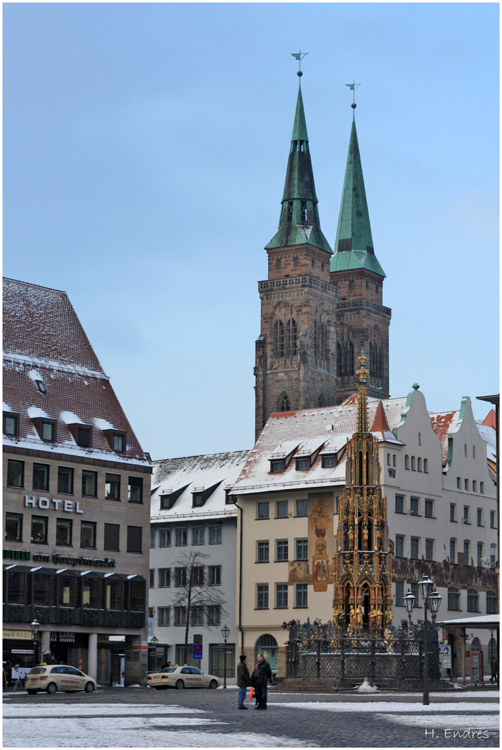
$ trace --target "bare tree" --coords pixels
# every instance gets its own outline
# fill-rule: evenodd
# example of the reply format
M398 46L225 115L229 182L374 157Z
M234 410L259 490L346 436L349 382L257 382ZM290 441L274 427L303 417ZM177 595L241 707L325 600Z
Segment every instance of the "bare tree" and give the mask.
M219 566L212 566L213 581L209 577L209 571L204 564L209 555L196 551L191 550L190 552L181 554L174 564L174 586L177 590L173 603L175 608L181 608L184 613L185 625L184 656L184 663L187 663L188 644L190 627L204 624L204 619L208 627L219 627L221 617L228 615L224 607L226 602L219 587Z

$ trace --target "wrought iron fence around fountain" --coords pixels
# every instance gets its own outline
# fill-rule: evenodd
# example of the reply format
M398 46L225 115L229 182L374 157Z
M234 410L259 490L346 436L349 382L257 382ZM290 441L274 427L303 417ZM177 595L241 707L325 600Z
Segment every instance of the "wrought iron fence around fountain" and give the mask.
M286 645L287 655L287 665L286 676L296 678L322 678L345 679L369 677L371 682L380 679L407 680L423 680L424 656L423 626L391 628L387 638L373 630L363 631L356 637L347 635L336 630L333 623L322 624L319 620L302 624L296 619L284 624L284 628L289 630L289 639ZM429 627L428 662L429 679L440 679L439 643L436 627Z

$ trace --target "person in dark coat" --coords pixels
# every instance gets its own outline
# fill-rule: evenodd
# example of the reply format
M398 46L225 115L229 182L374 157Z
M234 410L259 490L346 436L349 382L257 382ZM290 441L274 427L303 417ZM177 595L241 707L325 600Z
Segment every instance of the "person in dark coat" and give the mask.
M238 709L243 709L247 710L247 708L244 704L244 699L245 701L247 687L251 686L251 677L246 662L246 655L240 655L240 661L237 668L237 686L239 687L238 702Z
M256 694L257 704L256 709L261 710L267 710L267 687L272 678L272 674L270 666L264 658L262 654L258 654L256 667L253 673L253 678L252 680Z

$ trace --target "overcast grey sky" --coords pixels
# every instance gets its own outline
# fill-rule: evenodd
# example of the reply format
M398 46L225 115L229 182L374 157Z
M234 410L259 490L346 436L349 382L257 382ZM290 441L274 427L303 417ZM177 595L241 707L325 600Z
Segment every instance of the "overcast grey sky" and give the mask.
M431 411L459 408L462 395L471 395L477 419L485 416L488 408L474 397L498 392L498 258L499 12L498 3L92 4L4 4L4 276L66 290L145 450L157 458L251 448L254 434L254 342L259 333L260 312L257 282L267 276L265 245L276 233L298 88L297 65L290 53L304 50L302 87L322 228L330 244L334 244L352 116L349 82L358 81L356 117L375 251L386 273L383 303L392 308L390 336L390 395L403 396L418 381Z

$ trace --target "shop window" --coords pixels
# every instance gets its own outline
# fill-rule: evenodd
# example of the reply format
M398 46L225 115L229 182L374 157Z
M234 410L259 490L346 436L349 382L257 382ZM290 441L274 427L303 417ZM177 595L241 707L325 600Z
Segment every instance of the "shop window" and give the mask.
M145 607L146 589L144 581L137 580L129 581L129 607L131 611L138 612L145 612Z
M48 573L33 573L33 604L41 606L55 606L55 587L52 575Z
M7 586L6 597L7 603L12 604L25 604L26 602L25 598L26 592L26 572L21 570L14 570L8 570Z
M76 580L74 576L64 576L60 574L58 578L59 591L58 602L59 606L71 607L75 607L75 596Z
M82 591L82 606L86 608L95 609L99 609L99 580L94 578L88 578L87 576L83 578Z
M106 609L111 610L122 610L123 606L122 602L123 598L123 588L122 581L118 580L114 580L106 582Z

